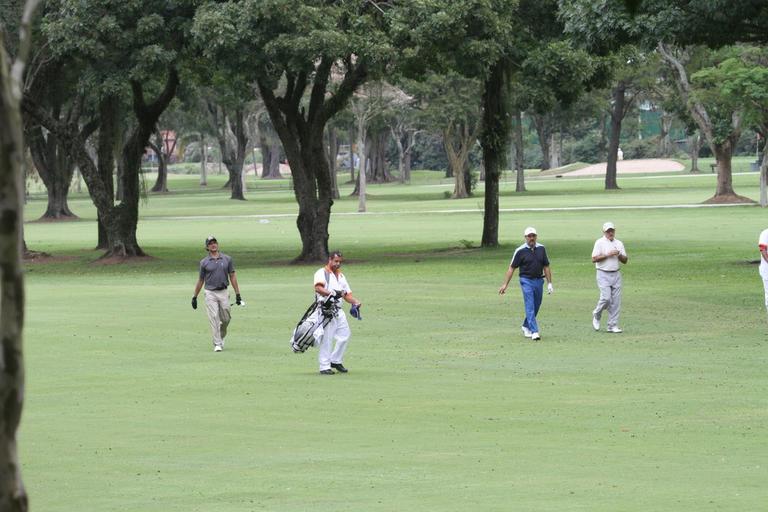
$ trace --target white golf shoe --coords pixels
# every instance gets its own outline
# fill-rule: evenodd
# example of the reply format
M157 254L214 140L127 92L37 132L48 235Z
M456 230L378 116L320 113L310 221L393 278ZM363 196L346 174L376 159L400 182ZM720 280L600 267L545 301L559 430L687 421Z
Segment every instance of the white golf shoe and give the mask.
M537 332L533 332L531 335L531 339L534 340L540 340L541 338L540 334Z
M532 337L532 333L527 327L523 326L521 326L522 331L524 336L528 338L530 338Z
M623 331L622 329L616 326L612 327L607 328L607 332L614 333L622 333Z
M595 331L599 331L600 329L600 321L594 314L592 320L592 325Z
M217 344L214 348L214 352L221 352L223 350L222 346L218 345Z

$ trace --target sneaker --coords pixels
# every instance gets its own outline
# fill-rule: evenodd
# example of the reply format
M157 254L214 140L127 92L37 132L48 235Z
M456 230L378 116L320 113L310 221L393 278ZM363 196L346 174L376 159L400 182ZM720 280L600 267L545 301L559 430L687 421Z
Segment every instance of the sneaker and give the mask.
M523 326L521 326L522 331L524 336L529 338L532 337L532 333L527 327Z
M534 340L540 340L541 338L539 333L537 332L533 332L531 335L531 339Z
M217 344L214 348L214 352L221 352L223 350L222 346L218 345Z
M592 321L592 325L594 329L594 330L599 331L600 329L600 319L598 319L594 314L593 316Z
M333 370L329 369L324 369L326 370L321 370L318 372L322 375L334 375L335 373Z
M607 327L607 332L614 333L622 333L623 331L621 328L617 327L609 327L608 329Z
M331 367L341 373L347 373L348 369L345 368L342 363L331 363Z

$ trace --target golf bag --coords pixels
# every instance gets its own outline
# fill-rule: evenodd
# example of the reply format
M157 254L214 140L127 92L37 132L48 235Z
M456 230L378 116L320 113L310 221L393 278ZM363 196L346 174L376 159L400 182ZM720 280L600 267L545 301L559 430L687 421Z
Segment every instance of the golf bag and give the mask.
M321 302L316 301L311 304L304 314L294 330L291 339L291 347L294 353L302 353L315 344L315 333L321 328L325 328L336 315L339 309L338 299L329 296L325 301Z

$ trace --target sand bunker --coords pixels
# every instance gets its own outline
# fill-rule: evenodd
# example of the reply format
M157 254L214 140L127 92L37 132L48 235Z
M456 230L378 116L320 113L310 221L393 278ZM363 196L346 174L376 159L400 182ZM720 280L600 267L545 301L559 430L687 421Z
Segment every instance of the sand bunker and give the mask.
M683 170L685 166L677 161L666 159L639 159L635 160L624 160L617 162L617 172L619 175L624 174L649 173L674 172ZM607 163L599 163L564 174L567 176L605 175Z

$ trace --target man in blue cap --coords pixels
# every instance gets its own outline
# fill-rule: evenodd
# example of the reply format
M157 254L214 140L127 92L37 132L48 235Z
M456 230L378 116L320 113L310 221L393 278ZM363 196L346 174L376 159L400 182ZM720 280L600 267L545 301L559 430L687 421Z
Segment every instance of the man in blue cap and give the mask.
M197 309L197 297L204 285L205 288L205 303L211 329L214 348L214 352L222 352L224 345L224 340L231 317L229 297L227 289L230 281L235 291L237 305L243 304L232 258L224 253L219 252L218 242L213 235L209 235L204 242L208 255L200 261L199 272L199 278L196 284L194 294L191 302L193 309Z

